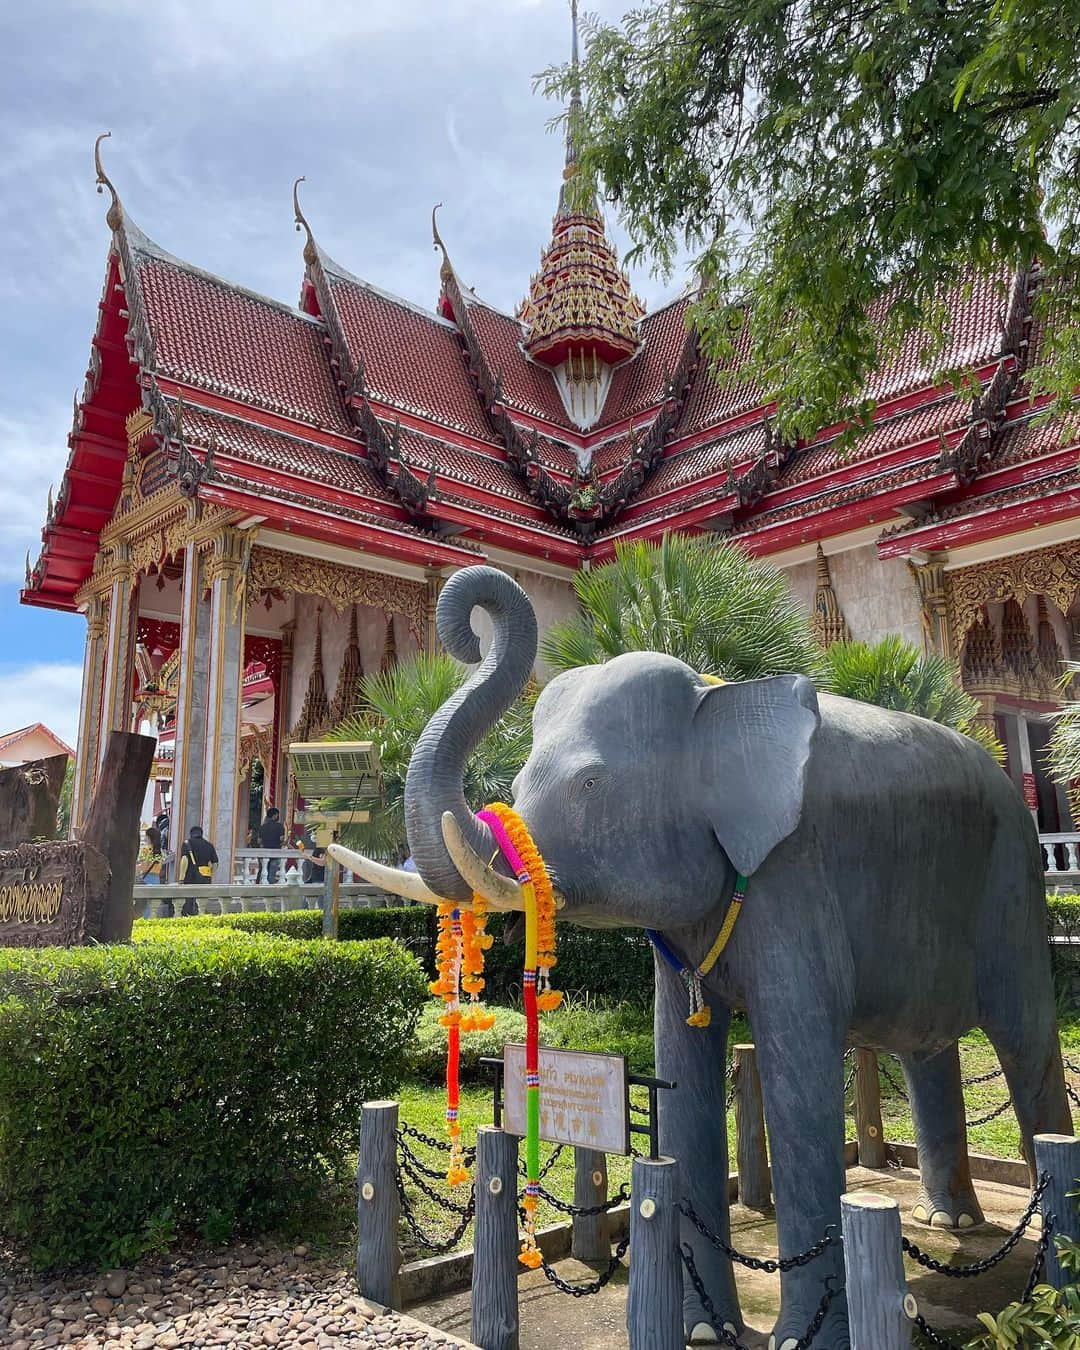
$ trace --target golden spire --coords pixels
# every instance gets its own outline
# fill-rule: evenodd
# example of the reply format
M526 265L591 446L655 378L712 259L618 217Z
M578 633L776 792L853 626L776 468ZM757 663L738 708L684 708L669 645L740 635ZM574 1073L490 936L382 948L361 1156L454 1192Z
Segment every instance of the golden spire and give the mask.
M112 135L108 131L97 136L94 148L94 158L96 174L97 191L100 195L107 188L111 197L111 201L106 217L106 222L113 231L119 229L123 219L123 208L118 194L113 184L105 172L101 158L100 149L101 142Z
M306 241L303 252L304 261L309 265L314 265L318 257L318 251L311 228L300 206L298 191L299 184L306 181L306 176L300 176L294 182L292 190L295 226L297 232L306 231Z

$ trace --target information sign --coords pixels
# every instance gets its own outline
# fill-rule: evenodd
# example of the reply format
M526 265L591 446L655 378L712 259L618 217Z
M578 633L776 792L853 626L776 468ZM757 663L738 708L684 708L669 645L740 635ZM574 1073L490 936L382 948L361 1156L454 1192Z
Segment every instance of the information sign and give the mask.
M626 1062L623 1056L541 1048L539 1052L540 1098L540 1137L549 1142L585 1147L612 1154L629 1154L629 1117ZM504 1048L503 1103L503 1128L511 1134L526 1135L525 1088L525 1045L509 1043Z

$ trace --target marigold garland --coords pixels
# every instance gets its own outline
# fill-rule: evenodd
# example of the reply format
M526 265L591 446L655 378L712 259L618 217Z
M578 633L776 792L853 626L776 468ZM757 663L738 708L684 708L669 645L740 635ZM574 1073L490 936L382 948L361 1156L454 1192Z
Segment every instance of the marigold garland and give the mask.
M540 1100L538 1012L558 1007L562 994L549 988L550 969L556 964L554 894L544 862L522 818L504 803L493 803L477 816L488 824L507 862L519 880L525 907L526 929L523 992L526 1020L526 1186L522 1204L525 1212L524 1231L519 1261L528 1268L537 1268L543 1260L535 1239L535 1215L539 1200L539 1146Z

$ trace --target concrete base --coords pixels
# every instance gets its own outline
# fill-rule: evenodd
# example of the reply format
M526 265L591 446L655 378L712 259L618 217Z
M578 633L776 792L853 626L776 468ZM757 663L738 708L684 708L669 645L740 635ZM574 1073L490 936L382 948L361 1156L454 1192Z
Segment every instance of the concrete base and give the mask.
M577 1299L557 1292L540 1271L524 1272L518 1281L521 1316L521 1350L551 1350L552 1345L573 1346L577 1350L626 1350L625 1319L627 1274L624 1268L598 1295ZM908 1168L872 1171L854 1166L848 1171L848 1189L872 1190L895 1197L900 1205L905 1235L940 1261L961 1265L983 1258L998 1247L1026 1207L1029 1197L1025 1178L1022 1188L981 1180L976 1185L987 1223L962 1233L929 1229L910 1220L909 1214L919 1194L919 1174ZM907 1260L908 1283L929 1323L956 1338L976 1329L975 1318L980 1311L995 1312L1020 1296L1031 1268L1038 1232L1030 1229L1011 1254L991 1271L972 1279L958 1280L931 1273ZM779 1277L739 1268L736 1275L743 1310L749 1329L743 1340L748 1347L765 1347L779 1304ZM469 1335L469 1292L467 1288L455 1293L429 1297L408 1308L422 1322L460 1336ZM777 1242L774 1218L735 1205L732 1209L732 1241L743 1252L762 1257L775 1255ZM595 1279L595 1271L568 1258L559 1262L559 1273L568 1280Z

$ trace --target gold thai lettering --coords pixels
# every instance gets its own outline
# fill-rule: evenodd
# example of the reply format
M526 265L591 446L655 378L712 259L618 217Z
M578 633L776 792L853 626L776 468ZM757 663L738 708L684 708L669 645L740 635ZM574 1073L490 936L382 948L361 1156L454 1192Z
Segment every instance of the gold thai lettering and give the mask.
M63 883L58 881L49 883L16 883L0 885L0 922L45 923L55 920L59 913L63 894Z

